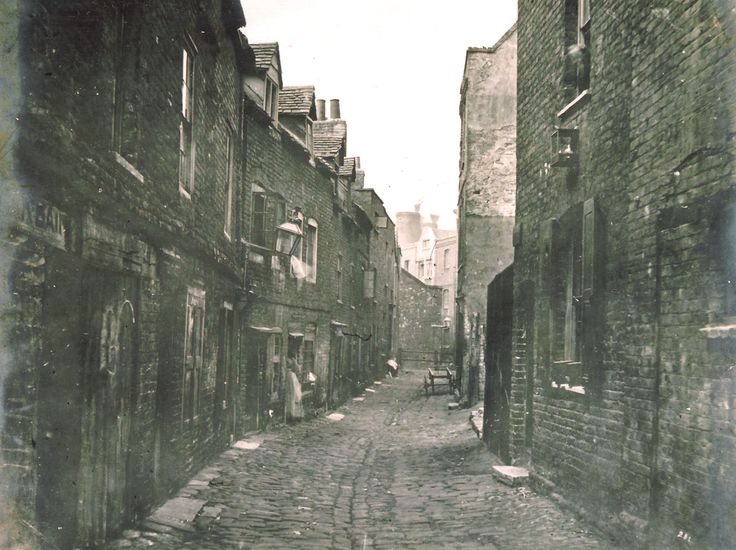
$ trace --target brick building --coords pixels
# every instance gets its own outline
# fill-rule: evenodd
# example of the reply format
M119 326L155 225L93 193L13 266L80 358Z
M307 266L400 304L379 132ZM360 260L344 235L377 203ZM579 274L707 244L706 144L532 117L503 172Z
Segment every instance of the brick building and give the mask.
M397 212L397 241L401 251L401 268L413 276L406 281L421 281L428 289L427 297L429 301L439 287L440 301L432 324L445 326L447 330L453 331L455 310L455 297L457 281L457 234L455 230L440 229L438 225L439 215L422 216L419 211L420 205L415 205L414 212ZM451 362L455 343L451 337L441 339L442 361ZM402 318L408 319L411 314L407 309ZM406 350L418 351L420 350L404 346Z
M646 548L671 548L680 543L712 548L730 547L736 539L736 441L734 431L733 309L734 121L735 110L736 18L730 4L708 0L664 4L576 0L543 3L521 0L518 17L518 112L516 225L512 337L510 395L510 455L513 460L530 459L537 486L559 494L619 537L636 538Z
M371 332L373 336L372 344L376 350L373 355L374 359L374 374L379 377L384 374L386 361L397 354L400 335L398 327L399 301L399 271L400 251L397 245L395 226L388 214L380 197L373 189L364 187L365 176L360 166L360 160L355 158L356 170L356 180L353 186L353 197L355 202L368 216L373 227L369 239L369 255L371 263L364 289L364 297L367 301L366 306L373 309L367 313L374 323Z
M359 174L340 175L344 151L331 157L311 143L310 125L316 116L313 89L283 88L276 44L250 47L242 28L246 22L239 2L224 0L146 5L90 0L62 4L40 0L30 1L5 25L16 46L3 49L3 129L13 136L2 164L2 317L0 502L0 545L22 542L35 547L95 546L172 494L216 453L247 430L263 427L267 416L283 414L283 382L294 358L309 402L317 406L336 403L373 375L373 357L390 352L366 346L374 320L363 306L364 273L373 262L369 243L376 224L344 192Z
M456 335L456 359L463 403L472 404L483 395L487 284L513 261L513 238L516 178L516 56L517 36L515 25L491 48L468 48L461 88L460 113L461 123L459 193L458 200L458 247Z

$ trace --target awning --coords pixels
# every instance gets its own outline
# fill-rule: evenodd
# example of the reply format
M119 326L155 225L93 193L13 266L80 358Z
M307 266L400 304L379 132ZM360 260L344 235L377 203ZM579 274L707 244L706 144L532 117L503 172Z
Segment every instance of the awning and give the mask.
M290 332L287 334L291 337L298 338L302 338L304 337L304 333L298 332Z

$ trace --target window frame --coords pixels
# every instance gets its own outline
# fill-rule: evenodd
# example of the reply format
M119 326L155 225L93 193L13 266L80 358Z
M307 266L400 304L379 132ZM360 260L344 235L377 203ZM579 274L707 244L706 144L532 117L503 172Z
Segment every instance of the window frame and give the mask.
M592 198L572 207L559 219L547 220L540 232L541 242L540 275L549 314L543 317L548 325L543 331L547 336L543 352L547 359L548 369L546 385L554 395L568 397L600 395L603 363L601 356L602 332L601 327L605 320L603 313L606 246L604 214Z
M318 222L312 218L308 218L305 224L303 234L303 242L301 259L305 266L307 275L306 280L311 283L316 283L317 273L317 252L318 248L319 226Z
M343 301L343 268L342 261L343 263L343 258L342 254L338 253L336 261L336 286L337 302L342 303Z
M264 99L263 108L270 117L274 123L278 123L278 109L279 87L273 79L266 75L264 81Z
M180 119L179 124L179 192L188 199L192 197L195 185L195 165L196 145L194 137L194 115L197 48L190 37L186 36L182 47L181 64L181 108L179 114Z
M376 298L376 294L375 290L376 284L376 267L371 267L363 270L363 300L371 300Z
M226 190L225 197L226 199L225 212L224 235L228 241L232 240L233 205L235 192L234 188L235 184L235 148L237 141L236 133L229 124L227 131L226 154L226 171L225 180Z
M182 426L195 422L199 416L199 410L203 365L204 359L206 312L206 294L203 289L195 287L188 287L185 311L185 325L182 372L182 389L181 422Z
M566 104L573 104L589 94L591 66L590 51L590 29L591 23L590 0L566 0L564 7L564 56L561 82Z

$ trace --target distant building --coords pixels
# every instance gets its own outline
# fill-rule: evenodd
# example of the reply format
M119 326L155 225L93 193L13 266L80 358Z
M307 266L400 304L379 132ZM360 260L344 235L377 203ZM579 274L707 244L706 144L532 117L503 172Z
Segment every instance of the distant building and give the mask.
M454 297L456 292L457 256L457 231L440 229L438 225L439 216L435 215L425 218L419 213L419 206L415 206L415 212L397 212L397 228L398 244L401 250L401 268L413 276L412 282L418 282L439 292L439 301L433 324L437 326L443 326L450 334L439 343L443 361L448 361L452 359L454 344L452 333L455 312ZM408 318L411 314L408 309L402 313L404 318ZM422 313L425 317L429 313Z
M460 114L461 118L460 167L458 206L458 240L456 358L462 400L468 405L483 397L485 362L486 293L488 284L513 261L513 238L516 179L516 28L515 24L492 48L468 48L461 88Z

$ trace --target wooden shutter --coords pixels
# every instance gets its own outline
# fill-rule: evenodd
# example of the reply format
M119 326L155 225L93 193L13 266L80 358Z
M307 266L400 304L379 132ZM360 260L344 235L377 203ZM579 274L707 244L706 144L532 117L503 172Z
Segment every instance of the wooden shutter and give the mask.
M552 358L552 341L554 313L552 307L552 298L554 275L554 261L555 249L559 236L559 222L555 217L541 223L539 234L539 273L540 303L541 311L539 317L540 321L538 334L540 366L547 366L551 364Z
M582 350L584 367L590 384L590 388L595 394L600 388L602 364L601 357L601 331L604 320L602 302L605 271L606 252L605 247L605 230L606 226L603 213L594 199L589 199L583 204L582 231L582 316L583 342Z

